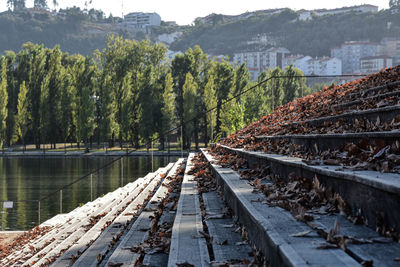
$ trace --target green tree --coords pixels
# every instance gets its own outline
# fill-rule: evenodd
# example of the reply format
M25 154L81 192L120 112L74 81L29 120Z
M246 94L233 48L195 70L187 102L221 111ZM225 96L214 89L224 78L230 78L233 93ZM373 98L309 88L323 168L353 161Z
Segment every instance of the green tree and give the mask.
M7 80L8 102L7 107L8 111L8 115L6 121L7 128L6 129L6 140L8 147L12 144L17 141L15 134L15 115L17 106L19 85L18 87L14 76L15 74L14 67L16 63L16 54L12 51L7 51L5 57L7 64Z
M0 123L0 147L2 147L4 143L6 138L5 134L6 128L6 121L8 112L7 105L8 100L7 83L7 64L5 59L3 56L0 61L1 65L0 74Z
M400 0L390 0L389 2L389 6L391 10L395 11L397 14L400 10Z
M229 102L223 105L221 115L221 130L227 135L232 134L230 133L235 132L245 126L244 120L245 118L245 104L240 102L232 101Z
M101 78L101 83L97 90L96 99L97 124L99 136L98 137L98 142L103 141L103 142L111 140L111 136L117 126L115 122L115 105L113 92L111 84L111 77L107 74L103 74Z
M185 83L183 87L183 99L184 121L185 121L184 125L185 131L184 141L186 148L190 149L191 141L192 136L195 129L194 123L197 118L195 120L196 114L196 100L197 96L198 86L193 77L191 73L187 73Z
M94 132L94 126L95 128L94 119L95 104L93 98L95 66L91 64L91 60L90 57L85 58L79 55L73 68L74 80L74 97L76 102L75 109L73 112L74 116L74 124L76 128L75 132L77 144L83 141L86 148Z
M215 87L214 80L214 66L213 68L212 66L211 71L208 72L207 79L208 79L204 89L204 97L205 107L208 112L209 113L205 113L206 119L206 130L210 133L209 138L210 136L211 141L214 141L214 131L216 124L216 118L214 115L215 113L214 108L215 108L217 104Z
M188 56L182 55L176 55L174 59L172 60L171 71L174 82L174 88L176 109L176 116L179 122L179 125L182 126L184 125L184 109L183 90L183 86L186 80L186 74L190 72L191 68L192 61ZM184 127L182 136L186 136ZM184 149L186 149L185 144L184 145Z
M73 126L73 113L74 97L73 92L74 94L73 81L73 76L71 73L71 69L71 67L63 68L64 73L61 75L63 78L62 83L60 89L60 104L61 108L60 119L60 130L65 149L66 151L66 144L68 137L70 137Z
M23 81L20 86L18 97L18 101L16 119L15 118L16 124L16 135L22 140L24 148L24 152L26 147L25 141L25 137L28 129L29 118L28 107L29 103L27 97L28 90L26 86L25 81Z
M34 0L34 7L39 8L46 8L48 7L47 2L46 0Z
M165 77L164 88L162 106L162 125L160 135L160 139L162 140L165 138L161 135L166 132L170 130L174 121L175 115L175 98L173 92L173 80L172 76L169 72Z
M306 80L303 76L303 74L300 70L295 68L291 65L285 69L284 75L285 77L282 82L283 96L283 100L282 104L284 104L288 103L292 101L296 98L298 97L302 97L306 88Z
M154 125L153 106L154 108L153 93L155 80L153 67L150 64L146 69L143 75L141 83L142 85L139 94L139 101L140 105L139 120L140 129L139 130L142 137L148 146L154 133L153 127Z
M48 72L42 83L41 90L40 115L41 134L44 145L48 140L54 149L56 147L57 137L59 134L61 114L60 89L61 88L65 73L63 66L61 65L62 53L58 45L50 51L48 63Z
M232 65L226 61L217 62L215 66L215 75L214 82L217 102L216 111L216 134L219 134L221 131L221 112L224 101L228 98L230 91L233 86L234 78L234 71Z

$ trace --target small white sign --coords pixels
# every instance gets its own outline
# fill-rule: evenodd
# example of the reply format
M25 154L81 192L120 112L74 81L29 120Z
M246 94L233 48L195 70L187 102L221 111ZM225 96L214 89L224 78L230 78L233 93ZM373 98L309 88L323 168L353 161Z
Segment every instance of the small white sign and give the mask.
M3 209L9 209L13 208L13 202L11 201L6 201L8 202L3 202Z

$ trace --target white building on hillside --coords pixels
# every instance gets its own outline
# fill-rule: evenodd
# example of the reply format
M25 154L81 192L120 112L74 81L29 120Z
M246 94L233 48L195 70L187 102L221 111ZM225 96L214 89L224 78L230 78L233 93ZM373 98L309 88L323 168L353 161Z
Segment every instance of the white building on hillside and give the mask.
M124 16L123 24L125 28L138 29L145 29L152 26L156 27L160 26L161 22L161 17L157 13L153 13L133 12L135 13L130 13Z
M238 65L245 63L251 75L251 80L256 80L260 72L270 69L277 67L284 68L283 62L284 58L291 52L285 48L271 48L263 52L249 52L235 53L233 59L234 63Z
M363 73L374 73L378 72L383 69L388 68L393 66L393 60L391 57L387 56L372 56L370 57L365 57L360 59L361 71Z
M296 68L300 69L304 75L341 75L342 73L341 64L341 60L337 58L324 57L320 58L313 58L309 56L298 55L294 56L289 56L284 59L284 63L285 67L292 65Z
M365 57L374 56L378 55L380 49L380 45L378 43L374 43L366 41L349 41L351 42L346 42L340 46L331 49L331 56L340 59L342 62L342 69L343 73L361 73L360 59Z
M393 66L400 65L400 37L396 37L398 38L386 38L382 39L381 43L380 55L386 55L393 58Z
M365 4L366 5L361 5L348 7L344 7L335 9L328 9L306 10L302 10L298 11L299 15L299 20L305 21L308 20L312 19L312 16L316 16L318 17L328 15L335 15L352 12L359 13L377 13L378 11L378 6L371 5Z

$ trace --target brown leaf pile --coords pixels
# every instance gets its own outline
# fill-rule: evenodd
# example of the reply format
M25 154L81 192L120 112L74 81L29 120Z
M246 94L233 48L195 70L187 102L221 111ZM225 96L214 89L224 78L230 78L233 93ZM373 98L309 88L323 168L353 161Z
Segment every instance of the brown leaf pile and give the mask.
M228 162L233 162L237 159L237 155L233 155L218 147L215 147L210 151L220 166L224 163L226 167L238 170L242 179L248 180L250 185L254 187L255 191L262 192L266 197L257 201L267 204L271 206L278 206L288 211L298 220L303 221L308 223L314 220L314 216L323 215L332 215L340 213L346 215L349 220L356 224L367 224L366 219L357 214L353 214L350 209L341 196L322 186L316 177L312 180L302 178L293 173L287 179L271 174L269 168L260 168L256 166L248 170L248 165L246 161L241 159L239 169L233 163L229 166ZM376 230L381 234L395 240L399 240L400 234L395 232L394 229L388 226L382 217ZM344 240L335 239L339 248ZM329 241L328 234L323 236ZM349 238L345 238L347 243Z
M3 246L0 246L0 259L3 259L7 257L7 256L20 249L31 241L40 237L44 235L49 232L52 228L50 227L40 227L38 226L34 228L25 233L24 233L15 240L10 244L7 244Z
M365 94L364 91L371 88L391 83L399 80L400 74L400 65L349 83L337 86L332 86L325 88L320 92L297 99L285 105L278 108L271 113L263 117L258 121L253 123L224 139L221 143L235 148L244 147L249 150L263 150L267 152L274 152L277 145L282 145L285 147L280 149L279 153L291 155L296 151L295 155L303 158L316 157L318 153L309 154L305 154L301 148L291 146L284 141L280 144L265 143L261 144L261 140L252 138L255 136L270 135L311 134L319 134L353 132L366 132L387 131L400 129L400 115L391 122L380 123L379 117L375 123L365 119L356 119L351 123L346 123L342 120L334 121L326 121L322 127L317 127L309 125L306 121L312 119L337 115L355 110L363 110L400 104L400 100L398 95L384 98L371 98L372 95L382 94L382 90L374 93ZM397 147L392 147L391 151L387 151L384 156L395 155L382 161L374 161L371 157L379 146L372 147L371 156L366 157L365 154L357 158L357 162L353 159L341 160L341 155L331 158L339 163L348 166L356 166L360 169L371 169L381 171L390 171L399 172L397 161L395 158L400 157ZM368 96L368 98L360 104L340 107L338 105L356 100ZM398 89L399 85L387 88L384 92ZM362 168L361 162L369 163ZM338 154L343 152L338 148Z

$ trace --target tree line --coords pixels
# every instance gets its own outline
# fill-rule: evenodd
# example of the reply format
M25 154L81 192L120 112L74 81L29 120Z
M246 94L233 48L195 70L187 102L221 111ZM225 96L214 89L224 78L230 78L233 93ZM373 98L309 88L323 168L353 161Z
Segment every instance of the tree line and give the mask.
M278 68L262 72L257 81L262 81L270 77L289 76L285 79L272 79L224 105L227 99L239 94L257 83L250 82L250 74L245 65L235 67L227 61L209 57L197 46L168 60L166 56L167 49L161 44L151 44L149 40L139 42L119 37L110 37L105 49L101 51L96 50L91 56L73 55L62 52L58 45L51 49L27 42L17 54L11 51L0 57L0 145L10 146L14 144L35 144L38 149L44 144L51 144L55 148L57 143L74 142L88 146L95 142L100 144L108 141L112 147L116 141L121 147L126 142L137 148L155 138L159 139L161 146L168 140L166 133L172 128L182 126L183 146L187 149L193 141L198 148L200 141L205 143L234 131L270 112L275 108L291 101L297 97L310 93L300 70L290 67L282 71ZM205 112L215 107L212 112Z

